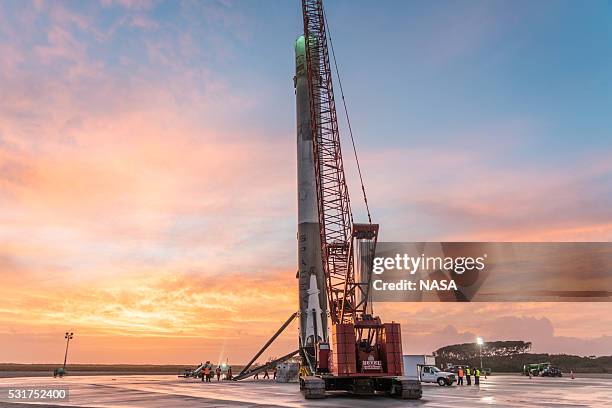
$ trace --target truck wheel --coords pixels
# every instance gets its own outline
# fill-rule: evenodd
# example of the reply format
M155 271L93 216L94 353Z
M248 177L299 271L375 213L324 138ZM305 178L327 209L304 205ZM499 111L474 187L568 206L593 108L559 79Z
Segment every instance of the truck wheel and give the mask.
M446 384L446 380L444 378L440 377L441 378L438 378L437 382L439 386L445 386Z

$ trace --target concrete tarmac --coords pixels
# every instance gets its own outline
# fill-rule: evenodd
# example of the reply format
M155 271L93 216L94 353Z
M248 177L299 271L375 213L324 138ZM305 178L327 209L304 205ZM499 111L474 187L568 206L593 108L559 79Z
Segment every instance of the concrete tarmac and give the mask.
M322 400L304 400L297 384L283 384L265 380L248 380L240 382L226 381L206 383L192 379L184 379L169 375L138 375L134 376L69 376L61 379L34 377L6 378L0 379L0 390L10 386L18 388L62 386L69 387L69 400L43 404L38 406L121 407L154 407L161 408L185 406L210 407L238 406L245 407L299 407L303 406L322 407L405 407L409 406L430 407L557 407L612 407L612 378L532 378L509 375L494 375L482 380L480 386L444 387L428 384L423 384L423 397L420 401L399 400L382 396L356 397L341 393L335 393ZM30 402L16 404L0 401L0 407L15 407L34 404Z

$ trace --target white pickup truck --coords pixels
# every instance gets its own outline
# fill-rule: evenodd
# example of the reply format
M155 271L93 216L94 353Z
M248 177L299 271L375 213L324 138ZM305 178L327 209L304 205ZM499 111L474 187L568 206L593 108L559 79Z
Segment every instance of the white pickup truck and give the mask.
M436 383L441 386L450 386L456 382L456 376L452 373L443 371L435 366L435 359L433 356L423 355L404 355L403 358L405 376L412 379L416 379L426 383Z
M421 382L436 383L441 386L450 386L456 381L456 377L453 373L442 371L435 366L431 365L422 365L424 366L419 366L420 370L420 378Z

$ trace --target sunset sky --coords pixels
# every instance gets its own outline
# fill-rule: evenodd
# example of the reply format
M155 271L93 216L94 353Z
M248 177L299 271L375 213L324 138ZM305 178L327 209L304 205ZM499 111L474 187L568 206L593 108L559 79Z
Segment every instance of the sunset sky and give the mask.
M302 30L300 1L171 1L105 0L98 2L3 0L0 7L0 362L49 363L63 360L63 332L75 331L70 361L82 363L187 363L228 358L235 363L245 362L297 307L295 125L293 42ZM325 2L373 216L385 241L611 241L612 234L612 4L608 1L573 2L569 1L392 1L374 2L342 0ZM426 353L446 344L472 341L477 334L488 340L532 339L535 351L612 355L612 303L381 304L376 311L385 319L402 322L405 353ZM356 220L364 220L353 160L346 157ZM294 324L269 353L279 355L297 348L297 328Z

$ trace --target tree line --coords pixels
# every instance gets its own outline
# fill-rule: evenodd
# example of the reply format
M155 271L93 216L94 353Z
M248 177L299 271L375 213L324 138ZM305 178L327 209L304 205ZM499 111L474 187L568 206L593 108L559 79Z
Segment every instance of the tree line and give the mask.
M445 367L449 364L461 365L480 366L480 357L482 352L483 366L495 372L522 372L524 364L550 362L554 366L560 368L563 372L588 373L612 373L612 356L597 357L593 356L585 357L563 354L529 353L532 343L521 341L495 341L493 342L486 342L481 346L475 343L467 343L451 345L440 348L433 353L438 367Z

